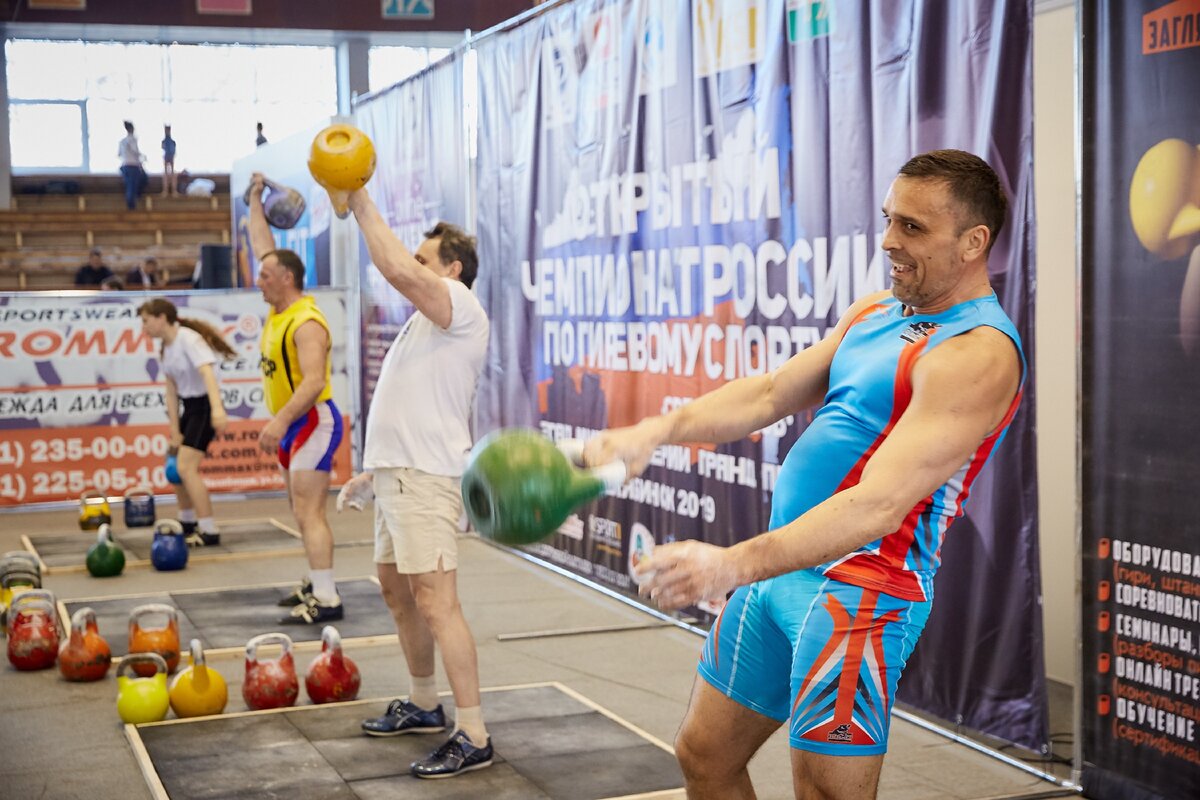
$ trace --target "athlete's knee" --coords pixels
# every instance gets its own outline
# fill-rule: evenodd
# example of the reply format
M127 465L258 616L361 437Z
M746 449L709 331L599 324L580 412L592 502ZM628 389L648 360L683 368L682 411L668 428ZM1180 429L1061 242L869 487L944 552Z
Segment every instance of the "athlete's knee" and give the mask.
M743 770L747 764L731 760L729 749L722 746L710 736L689 716L678 731L674 743L677 758L684 775L692 782L703 781L722 780Z

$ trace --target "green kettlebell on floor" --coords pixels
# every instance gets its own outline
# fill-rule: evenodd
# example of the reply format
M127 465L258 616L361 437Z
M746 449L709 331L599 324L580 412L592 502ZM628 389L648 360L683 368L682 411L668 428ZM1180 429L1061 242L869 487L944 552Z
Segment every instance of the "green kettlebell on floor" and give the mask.
M120 574L124 568L126 559L123 550L113 541L110 524L102 524L98 530L97 541L89 548L86 559L86 565L90 574L95 577L112 577Z
M576 508L624 484L627 466L621 461L591 469L580 469L573 465L581 460L583 445L577 440L563 441L557 446L536 432L522 429L506 429L489 434L473 448L462 480L461 491L469 519L481 536L508 545L532 544L555 532Z

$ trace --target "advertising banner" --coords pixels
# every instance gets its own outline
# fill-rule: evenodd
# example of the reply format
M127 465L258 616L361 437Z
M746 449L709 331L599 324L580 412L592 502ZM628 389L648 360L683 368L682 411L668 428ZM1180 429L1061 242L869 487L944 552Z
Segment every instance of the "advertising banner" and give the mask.
M131 487L148 486L158 493L171 492L163 471L169 435L158 343L144 334L137 308L150 297L163 296L177 306L181 318L199 319L217 328L239 355L221 362L216 370L230 423L211 445L200 469L213 493L276 490L285 488L275 457L258 450L257 435L269 419L263 399L259 343L267 308L257 292L192 292L158 295L130 292L0 293L0 465L0 507L73 500L90 489L118 496ZM343 411L348 432L354 408L347 380L346 341L336 333L347 329L346 292L326 289L312 292L335 334L332 361L333 397ZM333 483L340 484L350 476L350 437L346 437L334 458Z
M306 266L306 287L325 286L343 282L331 276L331 225L334 217L328 194L310 175L307 164L313 140L317 133L339 118L332 118L277 142L261 146L250 155L234 162L230 176L232 227L234 234L234 254L235 285L247 288L253 286L258 273L258 266L250 242L248 229L249 209L243 198L253 173L259 172L278 185L296 190L305 200L305 211L293 227L287 230L271 228L276 247L295 251ZM269 202L272 189L268 188L264 195L264 201Z
M1200 106L1194 100L1200 67L1200 0L1105 0L1082 6L1082 151L1083 427L1082 736L1083 780L1086 795L1097 799L1166 797L1178 800L1200 797L1200 495L1200 419L1195 410L1200 391Z
M580 437L672 410L735 378L766 373L824 337L855 299L888 286L879 210L896 171L917 152L950 146L977 153L995 167L1011 200L1011 215L990 257L993 285L1032 353L1031 9L1026 1L975 0L954 4L713 0L583 0L554 8L477 42L481 108L477 174L481 268L477 288L492 321L491 349L479 398L480 432L507 426L530 426L555 439ZM933 618L901 685L900 699L955 722L1039 749L1047 744L1037 554L1032 384L1025 405L998 454L974 486L970 508L947 535ZM688 538L728 546L767 529L773 488L784 456L812 417L788 417L732 445L693 443L661 448L646 473L574 516L554 537L527 550L615 591L635 596L631 565L658 544ZM691 621L707 626L719 606L690 609Z
M381 92L366 97L355 108L356 123L373 141L377 156L377 169L366 187L388 225L412 252L439 219L467 227L467 156L465 148L461 53L452 53L429 68ZM372 263L364 241L360 237L358 262L361 296L361 408L368 409L386 352L413 311L412 303L387 283Z

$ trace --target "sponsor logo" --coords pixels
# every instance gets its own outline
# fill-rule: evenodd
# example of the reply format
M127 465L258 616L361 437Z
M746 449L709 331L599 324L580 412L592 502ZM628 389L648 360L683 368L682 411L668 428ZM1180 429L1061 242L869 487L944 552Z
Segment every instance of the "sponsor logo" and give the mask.
M929 336L938 329L939 324L925 321L917 322L911 323L908 328L900 333L900 338L910 343L914 343L925 337Z
M828 733L827 738L828 742L852 743L853 737L850 724L843 724L838 726Z
M694 5L694 27L696 39L694 47L696 76L703 77L722 71L753 64L761 60L765 48L766 0L750 0L738 3L719 0L698 0Z
M593 547L619 556L622 552L623 533L621 524L613 520L591 515L588 519L588 530Z
M628 560L628 572L635 582L640 584L648 576L636 574L635 568L642 561L652 555L655 544L654 536L645 525L639 522L632 525L630 538Z
M1176 0L1142 16L1142 55L1150 55L1193 47L1200 47L1200 0Z
M677 7L673 1L652 0L645 9L637 41L638 93L642 95L674 86L677 81L677 45L679 30L676 19Z
M584 534L584 527L583 522L578 515L572 514L564 522L560 527L557 532L566 537L578 541L582 541Z
M830 36L831 0L788 0L786 15L788 42L793 43L813 40Z
M551 127L574 121L578 99L579 73L575 51L566 34L550 35L543 43L542 71L543 103L543 123Z

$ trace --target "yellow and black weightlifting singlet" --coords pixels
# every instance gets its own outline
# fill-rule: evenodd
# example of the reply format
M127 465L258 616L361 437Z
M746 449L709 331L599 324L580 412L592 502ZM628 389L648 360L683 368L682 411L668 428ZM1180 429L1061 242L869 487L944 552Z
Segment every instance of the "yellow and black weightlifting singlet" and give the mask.
M315 320L325 329L331 344L332 340L327 320L311 296L304 295L282 312L270 311L264 326L261 339L261 363L265 401L270 412L273 416L288 402L303 379L295 339L295 331L305 322ZM332 398L330 378L330 359L325 359L324 385L314 404L318 405Z

